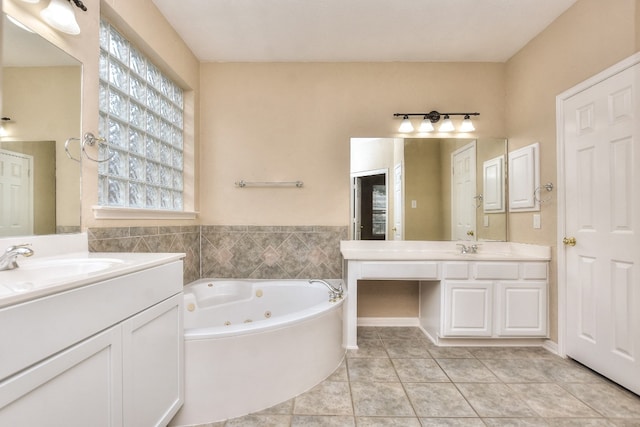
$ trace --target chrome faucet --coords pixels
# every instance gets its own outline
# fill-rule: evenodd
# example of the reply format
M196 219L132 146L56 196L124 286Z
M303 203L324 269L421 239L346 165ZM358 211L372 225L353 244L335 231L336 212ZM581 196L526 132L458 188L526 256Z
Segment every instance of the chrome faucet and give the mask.
M21 245L16 245L8 247L2 255L0 255L0 271L5 270L11 270L19 267L17 263L17 256L20 255L27 257L33 256L34 252L30 247L29 248L30 244L23 244Z
M459 243L456 245L461 247L461 254L467 254L471 253L473 254L477 253L478 247L478 245L476 244L472 244L468 246Z
M324 284L329 290L330 298L330 302L335 302L338 300L343 298L344 290L343 292L342 282L337 288L328 282L324 280L320 279L311 279L308 283L312 283L316 282Z

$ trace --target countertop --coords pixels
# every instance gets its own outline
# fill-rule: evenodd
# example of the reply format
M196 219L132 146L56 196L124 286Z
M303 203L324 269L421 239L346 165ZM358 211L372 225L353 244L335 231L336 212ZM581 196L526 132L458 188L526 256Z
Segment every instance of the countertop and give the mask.
M0 271L0 308L92 284L179 260L185 257L185 253L98 253L82 251L53 256L26 258L18 256L18 269ZM76 268L86 263L89 266L101 265L100 269L96 271L81 272L82 268ZM55 270L56 275L48 274Z
M546 246L507 242L435 241L379 241L349 240L340 242L341 252L345 260L378 261L483 261L549 261L551 257L551 248ZM460 244L463 244L468 247L474 244L478 246L477 253L462 254Z

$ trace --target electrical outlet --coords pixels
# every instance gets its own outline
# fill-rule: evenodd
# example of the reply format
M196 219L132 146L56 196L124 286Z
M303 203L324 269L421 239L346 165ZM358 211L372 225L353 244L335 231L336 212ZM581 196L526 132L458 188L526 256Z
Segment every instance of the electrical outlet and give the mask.
M539 214L533 214L533 228L536 229L540 229L541 227L541 215Z

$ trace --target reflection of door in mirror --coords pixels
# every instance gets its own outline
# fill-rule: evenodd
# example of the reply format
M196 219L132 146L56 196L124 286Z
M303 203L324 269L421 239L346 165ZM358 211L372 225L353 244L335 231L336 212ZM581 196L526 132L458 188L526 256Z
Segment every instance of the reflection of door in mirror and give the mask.
M32 156L0 149L0 236L17 236L33 234L33 222L32 209L33 197L31 175L33 160Z
M33 184L34 192L32 208L33 232L21 231L18 235L45 234L80 231L80 165L67 157L64 151L64 142L71 137L79 137L81 133L80 117L82 64L37 34L22 29L10 22L5 15L2 28L2 115L12 118L0 140L0 149L26 154L34 156L33 173ZM74 156L78 157L79 149L76 143L72 148ZM0 236L6 234L0 229Z
M3 214L0 220L0 236L16 236L52 234L56 233L56 146L54 141L2 141L0 153L11 153L4 157L10 159L10 163L4 163L4 167L0 167L0 172L6 179L5 183L10 185L0 185L0 192L2 192L2 210Z
M355 193L354 198L356 204L354 211L356 215L354 219L355 229L354 239L361 240L386 240L387 218L387 197L386 174L382 174L378 174L358 176L354 177L354 189Z
M452 185L452 212L451 216L452 220L452 240L475 240L476 230L476 142L474 141L469 144L455 151L452 155L451 165Z

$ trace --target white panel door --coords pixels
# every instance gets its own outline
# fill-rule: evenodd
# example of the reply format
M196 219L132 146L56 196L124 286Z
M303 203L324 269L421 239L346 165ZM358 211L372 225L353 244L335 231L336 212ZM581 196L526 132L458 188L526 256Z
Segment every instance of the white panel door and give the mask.
M566 354L639 394L640 392L640 251L640 172L640 146L638 142L638 78L640 66L633 66L564 100L563 104L564 176L565 187L564 226L566 242L559 250L564 251L566 291Z
M476 226L476 147L475 141L458 150L452 154L452 168L451 172L452 180L452 240L475 240Z
M0 236L21 236L33 234L33 188L31 172L34 157L18 153L0 149Z
M402 164L400 163L394 166L394 199L393 236L393 240L403 240L403 235L404 229L403 225L404 221L404 199L403 195Z

